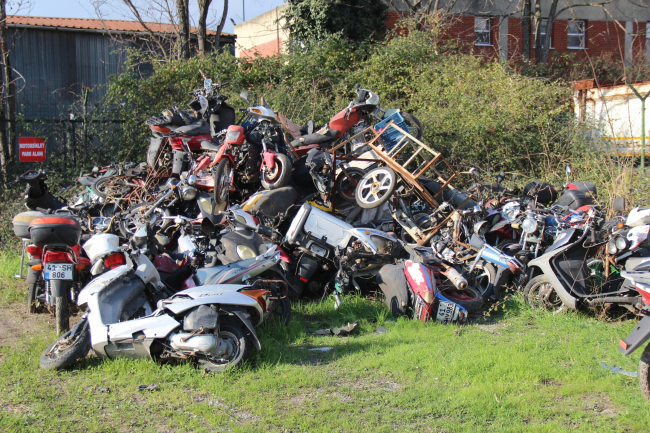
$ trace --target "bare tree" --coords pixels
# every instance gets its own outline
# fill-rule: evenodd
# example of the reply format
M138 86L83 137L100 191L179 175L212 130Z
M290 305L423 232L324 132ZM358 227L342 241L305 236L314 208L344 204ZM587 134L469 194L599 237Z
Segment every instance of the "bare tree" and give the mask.
M522 53L524 60L530 60L531 56L531 0L523 0L524 2L523 8L522 27Z
M178 32L179 36L178 40L179 46L179 57L182 58L189 59L190 55L190 34L189 11L189 0L176 0L176 5L178 20Z
M4 109L8 127L6 130L7 134L2 140L3 144L3 168L7 168L10 163L14 160L16 133L16 86L11 67L9 55L10 49L8 42L7 19L7 0L0 0L0 55L2 59L2 80L4 85ZM5 131L4 124L2 126L3 133Z
M204 55L206 54L206 46L207 30L206 25L208 14L209 8L213 0L197 0L199 10L198 29L198 52Z
M215 40L215 49L218 50L220 49L220 37L224 26L226 21L228 10L228 0L224 0L224 5L222 14L221 19L217 28Z

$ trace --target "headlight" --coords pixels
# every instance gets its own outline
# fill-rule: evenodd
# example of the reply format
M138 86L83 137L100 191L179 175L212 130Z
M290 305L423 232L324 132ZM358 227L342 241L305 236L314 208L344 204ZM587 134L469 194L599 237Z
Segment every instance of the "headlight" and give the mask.
M615 242L614 241L610 241L608 244L607 249L609 254L611 255L615 255L617 252L617 247Z
M479 221L474 227L474 231L477 235L482 236L487 232L489 226L487 221Z
M618 237L615 242L616 248L620 251L626 250L628 246L627 241L624 237Z
M212 203L207 199L203 197L200 197L198 201L200 207L202 211L209 215L213 214L212 213L213 208L212 207Z
M524 232L530 234L534 233L537 229L537 222L535 219L531 218L525 218L521 226Z
M194 188L190 186L186 186L181 189L181 196L183 200L187 201L192 200L196 197L197 193L197 189Z
M187 177L187 181L188 185L193 186L196 184L196 176L194 175L190 175Z
M238 245L236 248L237 253L239 257L243 260L245 260L253 258L257 256L257 255L254 250L247 246L243 245Z

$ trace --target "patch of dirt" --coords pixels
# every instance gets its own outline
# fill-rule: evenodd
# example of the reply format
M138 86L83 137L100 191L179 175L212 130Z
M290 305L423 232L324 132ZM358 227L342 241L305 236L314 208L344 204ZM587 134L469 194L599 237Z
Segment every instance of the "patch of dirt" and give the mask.
M5 307L0 310L0 346L16 346L19 341L28 336L43 332L43 330L54 326L54 317L46 313L36 314L29 314L25 305L22 309L20 305L15 304L10 306ZM75 320L71 318L71 323Z
M584 399L588 410L593 412L600 416L609 417L614 417L618 415L619 411L617 407L612 403L611 399L608 395L604 393L598 394L588 394L584 396Z

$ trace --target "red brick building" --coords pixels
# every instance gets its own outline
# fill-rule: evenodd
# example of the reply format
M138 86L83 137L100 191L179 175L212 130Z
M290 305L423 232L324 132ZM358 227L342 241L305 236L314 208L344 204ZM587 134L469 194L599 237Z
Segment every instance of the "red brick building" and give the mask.
M555 55L570 52L582 58L605 55L613 56L629 63L640 57L650 59L650 43L645 36L650 22L650 7L643 7L641 3L624 0L616 0L597 6L580 6L578 0L568 0L568 4L559 2L551 37L550 61ZM448 14L450 21L449 36L458 38L472 48L474 54L497 58L501 60L521 60L523 51L522 16L523 4L504 0L439 0L440 7ZM251 56L258 55L270 55L283 51L283 43L289 39L282 29L281 14L286 5L234 27L238 42L241 46L237 55ZM391 5L386 25L394 28L401 15L408 13L407 1L414 4L414 0L385 0ZM544 36L551 0L541 0L541 17L542 41ZM531 53L534 52L534 34L531 30ZM423 9L429 5L425 0Z

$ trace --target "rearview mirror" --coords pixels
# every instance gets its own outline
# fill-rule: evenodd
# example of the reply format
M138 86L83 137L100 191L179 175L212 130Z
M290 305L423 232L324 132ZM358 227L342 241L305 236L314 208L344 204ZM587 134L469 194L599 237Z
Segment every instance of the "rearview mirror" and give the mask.
M501 183L505 178L505 174L503 171L499 173L496 178L497 184L498 185L502 184Z
M614 211L624 211L626 207L626 201L624 197L619 197L614 200L613 207Z
M205 235L210 236L214 234L216 230L214 223L208 218L203 218L202 222L201 223L201 229L202 231Z
M241 92L239 95L241 99L245 100L246 102L250 102L250 97L248 93L246 92Z
M204 81L204 88L210 90L212 90L212 85L213 83L211 79L207 78Z

